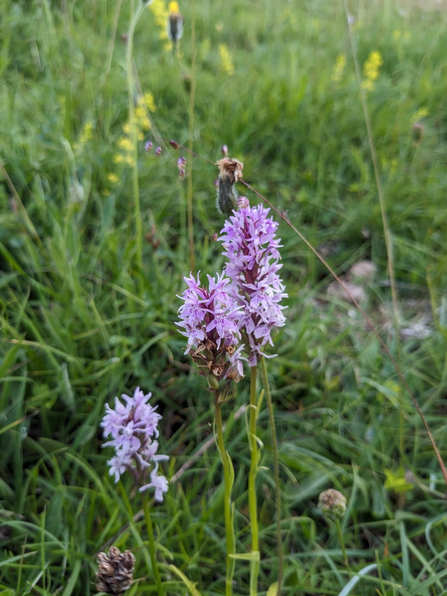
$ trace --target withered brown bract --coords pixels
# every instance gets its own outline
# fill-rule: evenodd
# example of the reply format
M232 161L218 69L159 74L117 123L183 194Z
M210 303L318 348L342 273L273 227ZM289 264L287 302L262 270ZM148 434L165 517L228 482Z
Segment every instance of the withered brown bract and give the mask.
M131 551L128 550L122 553L117 547L111 546L108 555L102 551L96 557L99 567L97 573L97 586L98 591L114 595L121 594L129 589L132 585L135 562L135 558Z

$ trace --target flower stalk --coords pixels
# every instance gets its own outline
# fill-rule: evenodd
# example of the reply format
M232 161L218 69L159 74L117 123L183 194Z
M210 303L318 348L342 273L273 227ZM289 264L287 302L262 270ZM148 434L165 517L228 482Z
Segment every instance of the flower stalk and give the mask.
M229 455L225 448L222 419L221 404L219 401L219 391L215 390L215 417L217 437L217 443L219 452L223 467L224 477L224 506L226 539L226 587L225 592L226 596L232 596L232 585L235 566L235 559L231 556L235 554L235 542L234 523L233 506L231 500L231 495L234 478L234 472L231 460Z
M277 596L280 596L282 579L283 567L282 539L281 532L281 500L280 489L279 466L276 432L272 399L268 379L265 358L261 357L261 365L264 381L264 387L266 395L269 415L270 428L272 440L272 448L274 463L275 487L276 524L278 563Z
M143 508L144 514L148 535L148 550L152 565L152 569L157 586L158 596L164 596L164 590L159 571L157 562L155 542L153 526L150 510L149 504L148 493L146 492L143 497Z
M135 29L138 21L145 7L145 3L139 2L136 11L134 8L134 0L130 1L130 21L127 44L126 60L129 114L130 137L133 148L132 172L133 188L133 193L134 215L136 230L136 256L137 264L141 272L143 265L143 259L142 255L143 249L143 236L141 216L139 189L138 158L138 154L137 133L135 124L134 103L134 83L132 61L133 63L133 42Z
M259 456L256 433L256 426L258 414L257 395L256 389L257 381L257 366L251 367L250 390L249 436L249 443L251 454L251 461L248 482L249 506L249 511L251 527L252 549L253 558L250 563L250 596L256 596L257 592L257 584L259 572L259 536L257 506L256 484Z

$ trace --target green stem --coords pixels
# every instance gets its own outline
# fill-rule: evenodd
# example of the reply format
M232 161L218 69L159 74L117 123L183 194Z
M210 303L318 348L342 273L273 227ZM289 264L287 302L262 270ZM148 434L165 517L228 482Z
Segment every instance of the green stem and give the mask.
M339 519L334 520L336 521L337 532L343 555L346 567L347 567L349 574L351 574L350 569L349 563L346 550L345 547L343 535L341 528L340 521Z
M223 430L221 407L218 391L215 391L215 413L218 447L223 466L224 476L224 508L226 536L226 550L227 554L226 561L226 588L225 592L226 596L232 596L232 586L235 564L235 560L230 556L235 553L235 539L233 521L233 515L231 499L231 493L233 481L232 476L232 470L230 470L231 462L229 455L225 449Z
M280 490L279 463L276 433L273 406L268 379L265 358L261 357L261 363L264 380L264 384L267 400L269 415L271 435L272 435L272 446L274 462L275 486L276 514L277 551L278 553L278 569L277 592L277 596L280 596L283 570L282 536L281 535L281 499Z
M142 4L140 1L136 12L134 12L134 0L130 1L130 21L127 45L127 54L126 58L127 64L127 78L129 111L129 116L130 136L133 148L133 162L132 166L133 174L133 191L134 215L136 230L137 259L137 263L141 272L143 264L142 254L143 250L143 237L141 215L139 191L138 158L138 149L134 113L134 87L132 62L133 52L133 41L135 28L142 11Z
M194 0L191 0L191 21L192 25L191 32L191 84L189 110L189 132L188 149L191 155L193 151L194 121L195 91L196 84L195 75L196 52L195 43L195 5ZM189 242L190 264L191 272L195 273L195 256L194 239L193 216L193 175L192 160L190 160L191 165L189 169L187 197L188 215L188 232Z
M160 596L164 596L164 591L162 583L157 564L155 544L154 534L152 521L150 513L149 504L149 499L146 491L143 497L143 507L146 524L147 528L149 543L149 553L152 565L153 572L157 586L158 594Z
M259 571L259 537L257 511L256 478L258 466L258 449L256 437L256 425L258 413L257 410L257 393L256 389L257 375L257 366L251 367L250 391L249 439L249 443L251 454L251 460L248 483L249 503L249 512L251 525L252 547L252 554L256 557L251 561L250 568L250 596L257 596L257 583Z

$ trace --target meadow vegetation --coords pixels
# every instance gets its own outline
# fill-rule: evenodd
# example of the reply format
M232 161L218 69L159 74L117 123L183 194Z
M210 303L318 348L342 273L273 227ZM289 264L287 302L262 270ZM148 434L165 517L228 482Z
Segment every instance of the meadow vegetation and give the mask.
M447 462L447 295L447 208L446 3L366 2L305 0L183 0L184 34L176 51L164 32L169 3L159 0L144 9L134 32L132 69L129 73L129 19L141 0L2 0L0 16L0 594L95 595L96 554L109 542L136 555L135 582L128 594L156 594L143 516L121 529L142 506L129 476L116 485L109 473L100 425L105 403L140 386L158 404L161 451L171 457L160 465L171 482L163 503L152 507L158 559L167 594L213 596L225 593L225 537L221 462L213 438L214 401L185 353L185 342L175 323L191 265L188 204L192 205L195 272L213 275L223 267L222 246L215 239L226 219L215 208L217 167L182 150L174 151L166 140L174 139L212 162L221 158L222 143L244 164L244 177L301 231L341 278L351 283L417 399L443 458ZM344 299L326 268L277 215L281 240L282 276L288 293L285 325L274 337L276 357L267 363L276 421L281 480L284 595L441 595L447 592L447 538L446 485L422 421L388 357L354 305ZM222 405L226 445L235 465L234 496L237 553L250 552L247 487L250 456L243 406L249 402L248 372L232 401ZM258 594L266 594L278 575L272 442L266 405L258 417L258 435L263 444L257 484L261 557ZM341 491L348 500L339 531L317 506L320 492L330 487ZM248 563L235 561L234 594L249 594ZM373 140L384 203L381 208L369 141ZM365 260L377 269L355 276L351 267ZM186 158L186 177L181 179L175 162L181 154ZM239 184L238 188L255 206L260 198ZM371 123L371 139L367 133L364 105ZM390 284L390 267L394 275L394 304ZM390 247L385 243L384 211ZM362 79L356 76L353 49Z

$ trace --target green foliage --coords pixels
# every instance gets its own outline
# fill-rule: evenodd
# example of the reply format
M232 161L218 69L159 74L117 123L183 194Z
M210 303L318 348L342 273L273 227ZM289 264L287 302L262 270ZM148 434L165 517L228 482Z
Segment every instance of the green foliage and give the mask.
M95 554L128 523L113 544L135 552L137 582L129 593L153 594L157 588L147 572L147 536L142 517L132 521L123 494L129 494L136 513L142 506L127 477L120 492L108 475L99 426L105 403L138 385L153 393L163 417L162 452L172 456L166 470L170 477L212 436L213 405L202 378L190 371L175 321L184 275L189 274L185 183L177 179L176 154L167 147L158 159L139 143L138 159L142 226L145 239L142 270L137 265L131 169L116 158L128 118L125 36L132 0L3 1L0 5L0 225L0 594L56 594L82 596L95 594ZM401 14L391 2L362 3L352 29L361 68L373 50L384 60L368 98L392 237L402 329L422 320L433 330L427 338L401 337L392 319L382 219L342 2L267 0L195 0L196 60L194 150L215 162L224 142L245 165L244 178L266 195L324 254L338 274L347 274L354 263L368 258L378 265L377 276L366 285L366 309L380 330L419 401L443 458L447 459L445 396L447 385L447 311L446 190L447 108L445 100L447 30L445 10L435 4L421 8L408 1ZM281 229L283 273L289 295L286 326L274 339L278 357L267 362L277 422L283 498L284 594L441 595L447 587L445 489L439 467L421 421L381 348L352 306L325 294L331 276L285 224ZM171 487L164 504L153 509L159 559L168 594L223 594L225 548L220 460L213 443ZM188 142L188 110L184 103L191 89L191 4L179 3L186 22L178 62L159 37L160 29L149 5L135 31L134 58L141 94L152 92L157 111L150 113L154 145L162 138ZM250 543L246 487L250 458L243 416L235 420L231 415L248 402L248 381L244 379L233 402L223 405L228 453L234 465L236 548L235 594L247 594ZM212 274L223 265L219 247L212 240L224 222L215 208L214 167L198 159L194 160L194 210L196 270ZM260 589L270 595L276 579L274 483L267 411L264 406L257 421L262 448L258 485L261 548ZM320 491L332 487L345 493L349 503L341 525L353 578L345 566L336 531L325 523L316 505ZM228 46L235 72L230 77L220 63L219 44ZM341 75L333 80L338 55L347 56Z

